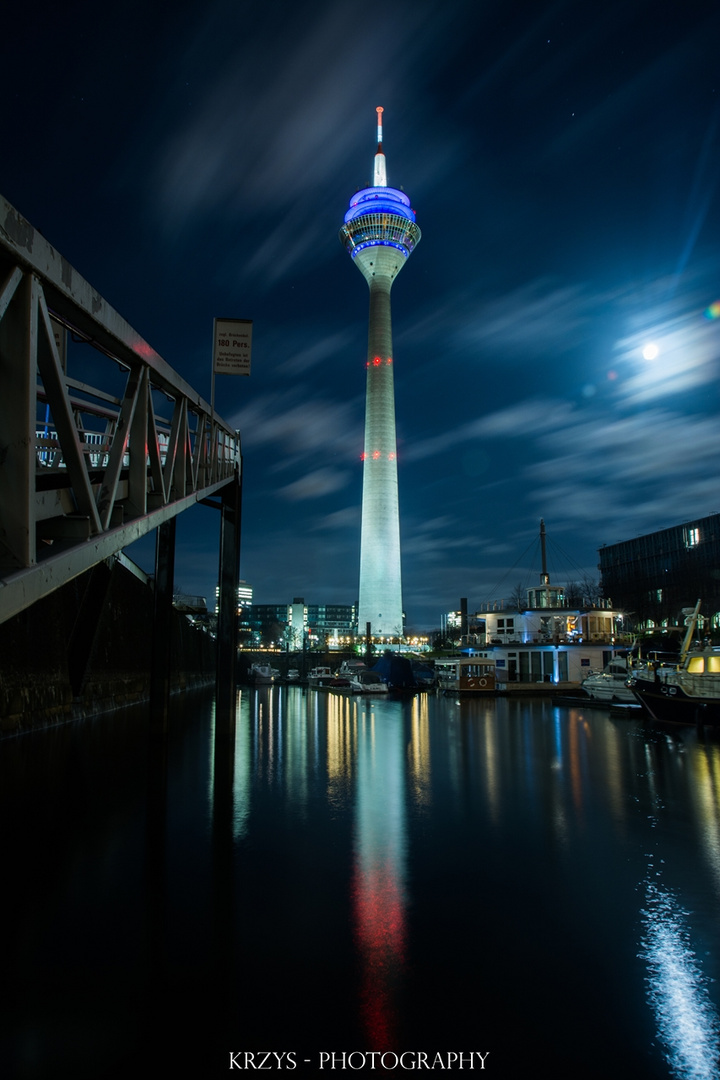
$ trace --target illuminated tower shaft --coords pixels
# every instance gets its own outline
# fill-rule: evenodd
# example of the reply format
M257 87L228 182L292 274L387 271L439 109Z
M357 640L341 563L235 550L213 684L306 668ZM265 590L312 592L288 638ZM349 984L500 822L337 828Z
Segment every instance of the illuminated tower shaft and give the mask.
M375 158L373 186L359 191L351 200L339 237L368 283L370 295L365 427L358 624L362 633L369 622L374 635L394 635L403 632L400 542L390 294L393 282L421 237L408 197L403 192L387 187L385 160L382 148L382 108L378 108L378 146Z

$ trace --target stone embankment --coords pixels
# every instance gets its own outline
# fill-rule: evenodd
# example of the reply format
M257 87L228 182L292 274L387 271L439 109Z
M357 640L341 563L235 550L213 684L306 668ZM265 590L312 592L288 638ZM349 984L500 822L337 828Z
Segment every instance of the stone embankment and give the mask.
M110 559L62 587L27 610L0 625L0 737L104 712L148 699L153 651L153 589L118 562ZM171 693L196 688L215 680L215 643L210 634L192 625L184 615L174 611L171 648Z

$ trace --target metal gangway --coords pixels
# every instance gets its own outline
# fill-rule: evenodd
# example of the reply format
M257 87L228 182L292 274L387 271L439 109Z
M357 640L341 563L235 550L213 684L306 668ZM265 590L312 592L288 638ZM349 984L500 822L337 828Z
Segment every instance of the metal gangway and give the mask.
M5 199L0 196L0 623L157 528L156 591L166 606L171 603L175 518L186 509L202 501L221 510L219 668L234 667L234 639L239 553L241 455L240 434L216 416L209 405ZM227 658L221 664L223 641Z

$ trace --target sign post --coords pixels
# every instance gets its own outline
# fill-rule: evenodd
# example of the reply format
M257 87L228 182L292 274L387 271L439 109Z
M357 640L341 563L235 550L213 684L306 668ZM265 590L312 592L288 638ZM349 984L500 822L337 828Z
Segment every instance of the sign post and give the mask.
M213 340L213 354L211 392L211 409L214 421L215 373L250 376L253 320L224 318L215 317L214 321Z
M235 722L235 672L237 641L237 618L242 480L242 467L235 470L235 477L220 490L221 506L220 560L219 569L216 690L217 732L234 740ZM211 411L213 428L215 423L215 373L250 376L252 336L252 320L223 318L216 317L214 321L211 393ZM227 748L230 761L234 750ZM217 769L216 755L216 776L222 771Z

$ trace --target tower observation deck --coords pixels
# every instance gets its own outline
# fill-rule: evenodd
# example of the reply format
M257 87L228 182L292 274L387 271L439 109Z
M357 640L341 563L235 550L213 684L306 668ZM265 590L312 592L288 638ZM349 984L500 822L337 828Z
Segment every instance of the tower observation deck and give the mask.
M409 200L402 191L387 186L386 166L382 143L382 110L379 106L377 151L374 162L373 186L358 191L352 198L340 232L340 239L368 284L370 295L365 424L358 622L361 633L369 622L374 636L400 635L403 628L399 516L390 293L393 282L422 236Z

